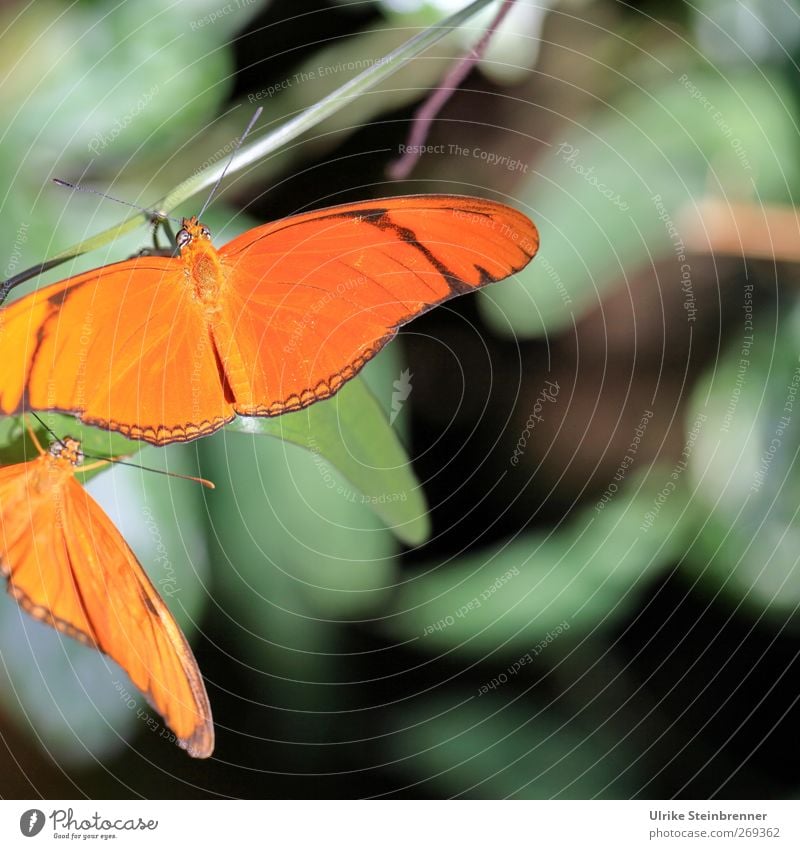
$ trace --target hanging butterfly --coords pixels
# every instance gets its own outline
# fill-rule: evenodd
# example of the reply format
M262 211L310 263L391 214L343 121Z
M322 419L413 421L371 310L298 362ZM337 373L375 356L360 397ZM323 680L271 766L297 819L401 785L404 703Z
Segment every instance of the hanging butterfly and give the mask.
M28 429L40 456L29 461L0 468L0 571L6 577L8 592L28 614L73 638L108 655L121 666L174 733L180 746L195 758L209 757L214 747L214 731L206 691L193 654L180 629L135 556L109 518L75 478L75 471L85 472L106 464L107 460L84 464L79 442L69 437L55 442L45 452L32 429Z
M276 416L333 396L408 322L444 301L500 280L522 269L534 255L539 243L536 227L526 216L508 206L478 198L434 195L400 197L342 205L291 217L251 229L216 251L208 229L195 218L184 219L176 237L179 257L143 256L82 273L22 298L0 312L0 415L46 409L75 414L81 421L158 445L192 440L216 431L236 416Z

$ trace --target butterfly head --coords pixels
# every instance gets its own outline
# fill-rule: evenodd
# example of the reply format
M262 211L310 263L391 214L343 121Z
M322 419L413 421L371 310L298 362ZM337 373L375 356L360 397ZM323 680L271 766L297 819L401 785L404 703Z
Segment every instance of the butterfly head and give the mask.
M176 243L178 248L182 251L193 243L211 242L211 231L195 217L183 218L181 228L176 235Z
M80 441L70 437L64 437L62 440L53 442L50 446L49 452L52 457L65 461L72 466L78 466L83 462L84 456L81 447Z

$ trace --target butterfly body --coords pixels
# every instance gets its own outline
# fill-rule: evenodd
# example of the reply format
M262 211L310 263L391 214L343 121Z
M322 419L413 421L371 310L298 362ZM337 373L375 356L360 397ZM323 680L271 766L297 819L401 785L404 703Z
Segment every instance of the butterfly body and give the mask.
M221 300L225 285L225 270L220 259L218 251L214 248L209 230L195 218L183 219L182 227L177 236L181 259L194 302L202 308L210 324L221 310Z
M159 445L191 440L214 432L236 416L274 416L300 409L335 394L409 321L445 301L501 279L524 267L538 249L537 229L524 215L504 205L475 198L435 195L402 197L345 205L294 216L252 229L217 250L206 227L194 218L185 219L177 237L180 257L143 256L74 276L16 301L0 313L0 352L5 366L0 381L0 414L18 414L30 409L47 409L76 414L82 421Z

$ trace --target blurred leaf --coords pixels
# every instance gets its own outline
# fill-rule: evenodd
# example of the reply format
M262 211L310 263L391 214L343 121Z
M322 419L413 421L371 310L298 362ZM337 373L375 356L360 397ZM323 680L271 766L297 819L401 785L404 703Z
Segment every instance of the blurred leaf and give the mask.
M198 443L204 472L215 480L218 490L208 500L218 601L230 620L228 635L244 674L257 676L253 687L265 705L272 708L269 723L260 733L274 740L305 741L334 738L338 713L347 707L348 688L329 685L349 681L352 674L345 621L369 616L384 607L397 581L396 541L348 482L316 455L289 442L223 432L222 437ZM383 351L368 367L376 383L391 386L390 378L396 371L396 347ZM320 747L298 746L292 754L293 768L313 769ZM325 714L318 722L314 710Z
M336 490L340 496L370 507L388 525L398 538L411 545L419 544L428 536L430 528L425 500L404 448L374 396L359 378L355 378L330 400L312 405L304 410L274 418L238 418L226 429L247 433L263 433L294 443L312 452L320 477L319 486ZM357 491L337 479L325 460L334 466L356 487Z
M781 63L800 46L800 4L795 0L784 0L776 3L772 0L737 0L736 4L725 0L699 0L691 6L699 48L712 62L730 65L741 63L746 57L754 63L761 63L770 60Z
M675 483L669 468L653 467L646 476L636 476L598 511L596 504L583 509L576 518L547 533L529 533L479 553L459 557L453 562L433 563L416 571L398 590L392 618L386 620L386 626L397 639L412 640L414 648L437 653L445 649L480 657L492 651L516 652L530 647L567 625L556 642L563 646L599 628L611 628L637 604L638 596L656 574L680 556L686 543L687 523L683 514L688 500L682 482Z
M800 606L800 507L800 361L796 342L800 333L800 311L796 303L777 315L762 314L741 341L733 343L700 383L692 397L692 416L708 415L691 462L691 476L696 487L692 502L698 522L698 536L683 566L714 594L721 590L730 603L742 606L754 616L766 611L784 620Z
M534 218L541 231L541 254L512 280L481 294L480 306L499 333L535 336L560 330L601 300L606 287L623 281L636 269L661 258L676 257L674 279L664 284L679 286L685 250L677 224L680 211L710 191L728 200L757 194L760 201L788 200L797 184L796 133L791 112L785 106L793 98L779 79L750 73L723 78L716 71L677 63L668 80L637 87L600 114L587 116L591 129L568 125L555 137L550 152L539 161L534 175L519 193L522 209Z
M142 708L147 704L116 664L105 656L31 618L9 596L2 594L0 601L0 702L21 726L29 725L42 744L58 761L90 762L107 758L120 748L125 738L132 735L137 725L135 706L131 708L126 694L134 695Z
M15 130L4 135L0 145L8 171L4 184L12 188L2 202L6 225L0 238L0 255L12 258L0 268L6 278L120 221L120 208L104 200L98 214L87 213L99 204L85 195L73 199L81 213L66 215L72 195L47 183L51 176L80 179L128 202L147 206L172 188L177 173L186 170L184 147L197 126L206 126L230 92L233 67L231 33L245 26L262 5L258 2L221 7L217 0L182 1L167 8L153 0L117 3L101 0L93 5L73 4L67 12L59 4L46 2L0 13L4 25L0 40L7 83L0 94L0 113ZM117 252L126 241L135 251L144 231L133 219L128 240L116 240L113 250L95 252L90 260L70 264L45 279L56 279L121 258ZM237 132L247 119L238 118Z
M86 487L112 519L134 552L188 637L195 631L208 600L209 564L205 526L207 503L216 494L193 482L164 476L143 469L121 466L114 466L90 482ZM168 450L149 447L135 459L144 465L181 474L198 475L196 448L183 445L173 447Z
M266 610L277 603L271 584L288 580L292 597L308 605L308 615L338 618L359 614L381 604L395 582L395 543L391 534L373 514L374 506L318 455L286 442L224 433L224 439L204 440L199 446L204 472L211 475L219 489L208 502L216 538L223 556L243 572L225 583L231 586L233 605L262 620ZM387 379L395 372L396 360L388 348L367 367L381 375L381 383L391 385ZM306 432L319 442L334 437L346 448L350 441L342 441L336 419L321 419L330 433L314 429ZM360 398L369 400L370 408L354 408L352 417L365 416L384 415L364 386L352 381ZM283 419L293 420L303 429L307 410L272 420L276 426ZM396 479L404 466L391 470L390 480ZM355 449L374 452L372 447L357 443ZM307 409L335 406L331 401ZM251 590L234 589L243 582Z
M0 96L0 111L13 118L16 139L25 139L25 158L30 156L38 175L48 174L56 161L66 171L72 162L83 168L93 157L113 157L122 162L138 152L145 138L150 145L174 145L188 125L214 114L229 92L233 64L230 47L231 30L246 26L260 4L245 4L212 25L202 26L203 17L221 8L217 0L195 0L166 6L153 0L141 0L135 3L103 2L72 7L67 15L59 3L44 2L6 10L0 40L4 66L10 70ZM6 156L15 140L7 134L1 145Z
M627 746L596 734L596 728L574 717L566 717L551 706L537 705L532 699L508 701L502 700L501 694L480 696L456 690L449 698L433 697L409 710L398 712L403 727L395 727L389 738L391 750L399 768L406 774L411 773L415 793L423 789L438 796L478 799L546 799L629 798L641 785L636 769L630 767L635 757Z

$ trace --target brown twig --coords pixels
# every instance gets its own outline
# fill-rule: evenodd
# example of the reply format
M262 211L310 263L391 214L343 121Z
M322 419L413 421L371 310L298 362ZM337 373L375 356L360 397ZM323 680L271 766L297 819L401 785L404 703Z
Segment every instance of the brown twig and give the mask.
M500 8L484 34L468 53L456 62L447 73L441 83L414 115L412 130L409 136L406 152L386 169L390 179L405 179L413 168L419 155L419 150L427 138L433 121L443 107L458 88L476 63L482 58L492 37L515 3L515 0L502 0Z
M678 217L677 223L688 250L698 253L712 253L796 263L800 262L800 210L792 206L745 203L730 203L713 199L705 199L692 206L684 208Z

